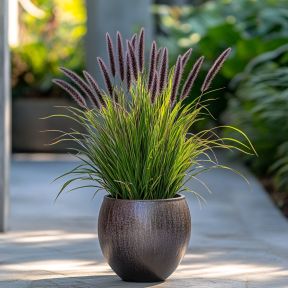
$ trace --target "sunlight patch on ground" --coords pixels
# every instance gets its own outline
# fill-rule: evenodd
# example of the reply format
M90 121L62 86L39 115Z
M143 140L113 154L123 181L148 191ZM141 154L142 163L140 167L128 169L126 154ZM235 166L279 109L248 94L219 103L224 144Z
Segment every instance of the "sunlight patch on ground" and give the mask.
M84 271L88 272L90 270L95 272L103 272L109 269L106 264L99 264L94 261L88 260L74 259L71 261L73 259L61 259L57 260L53 259L50 260L43 260L26 262L24 266L21 262L21 264L10 264L2 265L1 269L5 270L16 271L30 271L30 272L34 270L57 271L60 273L73 270L76 271Z
M49 242L53 242L71 240L76 240L97 239L95 233L69 233L58 230L52 231L54 230L50 231L42 231L28 232L8 233L8 234L4 236L5 240L9 240L11 244L12 243L24 243L29 244L36 243L40 243L44 244ZM1 241L1 236L0 239Z
M274 266L266 266L262 264L253 264L229 263L227 260L227 263L211 263L211 265L207 265L207 263L193 263L181 264L178 269L178 273L185 278L185 276L190 277L192 276L199 277L199 275L204 278L218 278L239 280L243 280L243 276L248 279L251 277L255 280L257 278L262 281L270 280L274 278L283 278L288 277L288 271Z

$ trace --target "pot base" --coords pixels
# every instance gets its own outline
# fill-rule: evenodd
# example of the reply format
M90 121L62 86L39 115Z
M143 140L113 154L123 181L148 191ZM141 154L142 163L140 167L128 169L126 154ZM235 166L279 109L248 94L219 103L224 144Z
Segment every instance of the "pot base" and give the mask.
M142 270L137 271L136 273L134 269L131 269L130 271L129 267L126 267L124 271L123 269L121 276L119 275L118 275L123 281L128 282L134 282L147 283L159 282L163 282L166 280L156 275L152 271ZM135 268L135 267L136 266L132 267Z
M127 282L142 283L158 283L165 282L166 279L163 280L162 278L161 280L157 278L158 279L154 278L156 279L149 278L145 279L125 279L121 278L122 281Z

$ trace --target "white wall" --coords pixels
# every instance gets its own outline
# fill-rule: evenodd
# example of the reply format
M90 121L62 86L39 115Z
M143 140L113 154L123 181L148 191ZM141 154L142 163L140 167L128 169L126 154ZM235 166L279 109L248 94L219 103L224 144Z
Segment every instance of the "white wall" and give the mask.
M4 232L7 228L9 196L9 165L10 143L10 82L10 65L8 43L8 0L0 0L0 232Z

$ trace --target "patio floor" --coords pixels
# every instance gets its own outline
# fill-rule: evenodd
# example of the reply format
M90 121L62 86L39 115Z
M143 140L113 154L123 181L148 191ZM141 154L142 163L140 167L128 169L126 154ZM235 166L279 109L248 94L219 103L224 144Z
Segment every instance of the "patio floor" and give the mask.
M103 259L97 239L97 216L103 194L99 194L92 201L93 191L76 191L62 195L56 203L53 203L61 182L49 184L53 178L74 166L75 162L68 160L38 161L19 159L12 162L10 231L0 236L0 288L46 287L177 287L257 288L288 288L288 222L279 213L255 179L249 173L245 173L251 183L251 190L239 176L220 170L210 172L202 177L213 190L213 194L204 193L208 204L201 208L193 196L186 193L192 216L192 234L188 252L175 273L165 283L125 283L115 276ZM203 191L200 183L193 183L194 190Z

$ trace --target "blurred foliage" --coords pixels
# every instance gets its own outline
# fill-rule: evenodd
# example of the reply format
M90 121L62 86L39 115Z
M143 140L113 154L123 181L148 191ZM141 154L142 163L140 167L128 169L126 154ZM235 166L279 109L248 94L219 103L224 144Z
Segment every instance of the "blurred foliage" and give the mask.
M159 38L159 42L163 45L168 46L172 53L170 62L174 62L176 55L183 52L189 47L193 47L194 60L201 55L205 55L207 64L203 67L206 74L214 59L216 53L220 53L229 46L234 49L228 60L225 64L215 82L215 87L223 87L227 86L229 82L237 73L241 72L249 61L258 55L267 51L272 50L286 43L288 39L288 0L214 0L197 7L188 6L180 7L156 6L155 11L158 21L158 29L162 35ZM220 101L215 101L210 105L212 114L217 118L224 111L227 102L223 91L216 94ZM195 88L193 97L198 96L200 90ZM190 68L194 63L190 63Z
M44 11L44 17L38 18L31 15L22 8L20 11L20 45L16 47L11 47L12 69L12 77L13 97L40 97L54 95L56 93L51 93L52 85L51 79L60 75L59 70L59 66L65 66L77 71L83 70L84 62L84 52L82 39L86 31L86 13L84 0L54 0L52 1L38 0L33 2L37 7Z
M288 44L271 52L263 54L252 61L246 68L243 73L232 82L235 89L235 97L230 99L226 116L232 123L247 133L255 147L259 155L257 159L247 158L247 162L258 175L272 175L277 188L288 191L288 89Z

